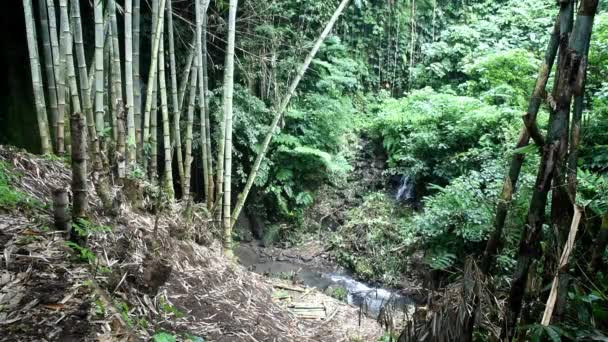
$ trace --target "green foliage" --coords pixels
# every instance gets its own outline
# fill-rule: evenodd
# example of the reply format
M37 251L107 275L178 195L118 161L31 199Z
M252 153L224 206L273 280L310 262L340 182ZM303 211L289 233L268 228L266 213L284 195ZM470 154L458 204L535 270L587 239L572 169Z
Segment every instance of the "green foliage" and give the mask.
M483 160L500 157L506 143L510 142L516 131L516 112L507 108L490 106L472 98L439 93L427 88L422 90L416 91L406 98L398 100L390 99L385 101L375 124L374 130L381 139L389 157L390 172L394 174L408 174L424 181L445 185L452 179L462 174L464 170L477 169ZM474 148L480 145L484 147L482 159L479 155L480 150Z
M602 216L608 214L608 176L593 173L583 170L579 170L577 177L577 203L583 207L588 207L597 215Z
M185 316L185 314L179 310L179 309L172 305L168 303L162 298L161 297L160 304L160 308L162 312L169 316L171 316L174 318L180 318Z
M0 208L8 209L27 208L39 208L43 206L40 202L26 194L16 189L11 185L18 177L10 164L0 160Z
M152 338L154 342L174 342L177 340L176 339L175 335L163 331L159 331L154 334Z
M133 321L130 316L129 313L129 307L127 303L119 300L118 299L115 303L123 320L126 322L129 327L133 327Z
M79 218L72 224L72 228L81 236L86 236L90 235L107 233L112 231L112 227L104 225L98 225L84 218Z
M94 252L89 249L85 247L82 247L76 243L75 243L71 241L66 241L65 244L69 247L76 253L78 257L81 262L85 262L91 264L95 264L97 259L97 258Z
M473 95L480 94L483 99L487 102L494 105L507 105L521 107L525 107L535 82L539 61L535 58L533 54L524 50L517 49L501 52L492 53L477 59L468 65L465 65L464 70L469 79L464 85L468 94Z
M343 287L336 287L332 289L331 289L329 293L330 296L337 299L341 301L346 301L348 295L348 291Z

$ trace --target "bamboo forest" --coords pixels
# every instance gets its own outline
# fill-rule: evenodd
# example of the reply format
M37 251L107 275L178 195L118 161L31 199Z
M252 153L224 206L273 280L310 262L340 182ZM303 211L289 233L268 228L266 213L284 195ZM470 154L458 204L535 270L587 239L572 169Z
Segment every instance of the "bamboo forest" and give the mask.
M0 14L0 239L0 341L307 342L608 341L608 0L7 0Z

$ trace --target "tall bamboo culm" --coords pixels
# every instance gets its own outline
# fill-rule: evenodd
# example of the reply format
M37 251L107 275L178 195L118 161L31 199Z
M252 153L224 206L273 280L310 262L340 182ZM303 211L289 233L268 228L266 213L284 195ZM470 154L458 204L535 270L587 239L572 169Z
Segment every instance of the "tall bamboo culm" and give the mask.
M125 0L125 18L124 22L125 26L124 30L125 34L125 68L126 90L126 107L127 137L128 135L127 144L128 153L127 158L128 164L132 166L136 163L136 141L135 120L134 116L135 112L134 95L134 83L133 56L133 33L132 9L133 0Z
M103 61L104 41L103 7L102 0L95 0L94 9L95 33L95 57L94 61L95 65L95 119L96 129L99 133L99 128L103 129L104 123L104 108L103 104L104 92L104 65ZM90 134L91 129L89 129Z
M113 135L115 142L117 139L117 112L122 111L122 107L125 103L123 94L121 61L120 48L120 40L116 14L116 4L115 0L108 0L112 35L112 102L110 107L111 109L111 119Z
M170 125L168 107L168 102L166 84L165 59L164 48L164 39L161 38L159 50L159 89L161 105L162 125L164 156L164 175L162 184L165 194L170 198L172 198L174 194L173 188L172 167L171 141L170 132Z
M133 0L133 23L132 21L133 29L133 71L134 93L134 114L135 134L136 156L137 161L141 163L143 155L142 134L142 119L141 115L142 111L141 83L140 78L140 0Z
M233 105L234 75L234 60L235 38L236 14L237 10L238 0L230 0L229 5L228 34L224 72L224 93L223 98L224 106L225 128L225 160L224 183L223 208L224 249L225 253L230 256L232 255L231 202L231 187L232 165L232 127Z
M205 125L207 124L205 119L206 115L204 103L205 96L202 83L202 77L198 77L199 88L199 100L198 104L200 117L201 128L201 143L203 171L204 190L205 198L209 208L210 200L209 188L210 176L210 171L208 167L207 159L210 158L206 145L207 139L206 135L207 131ZM195 6L196 36L196 47L197 55L198 75L203 75L202 66L202 19L203 14L206 10L209 3L208 0L196 0Z
M61 30L59 44L59 64L58 73L55 75L57 84L57 89L58 117L54 127L56 147L58 154L64 154L64 129L63 124L67 106L66 105L67 89L66 85L67 63L67 46L70 42L69 23L68 0L59 0L60 18L60 24L62 28L67 28L67 30ZM64 26L64 21L68 25ZM62 119L58 119L60 115ZM61 128L59 127L61 121Z
M49 18L47 7L44 1L38 1L39 9L40 22L45 69L47 85L47 91L51 120L51 124L55 138L54 143L55 149L58 154L63 154L64 150L63 141L63 137L59 130L59 115L57 93L56 77L53 62L53 56L51 44ZM63 118L61 118L61 122L63 125ZM61 127L61 131L63 131L63 127Z
M156 87L157 80L156 76L158 68L158 52L160 44L161 33L163 29L164 17L165 11L158 11L158 8L165 8L165 0L160 0L160 4L158 4L158 0L154 0L156 3L156 11L153 10L153 28L152 45L150 69L149 70L144 115L143 144L147 143L150 137L150 118L151 114L154 90ZM146 159L144 157L144 165Z
M209 170L209 175L208 192L210 197L207 200L208 207L211 208L215 201L214 194L215 184L211 141L210 118L208 89L207 50L207 8L209 3L208 1L202 16L203 23L202 32L202 60L201 62L202 66L203 90L204 98L205 120L206 136L205 147L207 151L208 158L207 159L207 166Z
M41 143L41 149L43 154L48 154L52 153L49 132L47 113L41 74L37 43L35 28L34 17L32 10L31 0L23 0L24 15L26 27L26 32L33 89L39 132Z
M184 183L184 175L181 149L180 118L180 114L181 106L178 100L177 75L175 53L173 18L172 1L167 1L166 6L167 27L169 48L169 62L170 68L171 90L172 111L173 119L173 138L177 159L177 166L180 183ZM185 70L189 70L191 67L187 64ZM172 158L173 152L172 154L173 149L171 148L170 158Z
M196 100L197 81L198 69L197 60L195 59L191 72L191 77L187 115L186 134L185 138L184 165L184 182L182 185L183 197L186 202L189 200L190 194L191 165L192 161L192 151L193 129L194 115Z
M88 76L88 72L85 58L81 19L79 1L71 1L71 13L73 25L73 36L75 52L80 83L80 91L83 96L81 97L82 107L85 113L85 118L88 128L87 132L89 141L97 141L95 126L94 125L93 105L91 101L91 97L84 94L90 94L90 86Z

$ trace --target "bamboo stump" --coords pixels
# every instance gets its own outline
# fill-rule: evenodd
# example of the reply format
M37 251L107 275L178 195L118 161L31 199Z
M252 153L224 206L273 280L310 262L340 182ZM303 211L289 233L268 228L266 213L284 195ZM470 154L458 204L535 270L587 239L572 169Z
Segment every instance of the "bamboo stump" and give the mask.
M62 188L58 188L53 191L54 218L54 222L56 229L64 231L68 231L70 227L70 217L68 213L68 209L69 201L67 190Z

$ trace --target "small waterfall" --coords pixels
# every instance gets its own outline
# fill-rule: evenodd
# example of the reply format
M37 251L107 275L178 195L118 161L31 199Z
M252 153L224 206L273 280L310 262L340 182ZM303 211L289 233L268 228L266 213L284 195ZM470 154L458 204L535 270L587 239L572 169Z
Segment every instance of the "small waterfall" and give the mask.
M406 175L402 176L400 184L395 198L397 201L408 202L414 201L416 197L415 188L415 181L413 177Z

